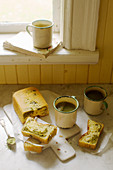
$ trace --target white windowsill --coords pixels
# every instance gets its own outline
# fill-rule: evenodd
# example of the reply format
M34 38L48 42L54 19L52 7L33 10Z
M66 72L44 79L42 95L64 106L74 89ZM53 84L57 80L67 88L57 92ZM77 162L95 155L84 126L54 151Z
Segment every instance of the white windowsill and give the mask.
M63 48L58 48L55 52L51 54L45 59L44 59L37 57L33 56L25 55L15 52L14 52L7 50L3 49L3 45L2 45L4 41L13 36L15 35L13 34L0 34L0 65L16 65L21 64L19 65L32 64L94 64L98 63L99 57L99 50L97 50L94 52L87 51L81 50L67 50Z

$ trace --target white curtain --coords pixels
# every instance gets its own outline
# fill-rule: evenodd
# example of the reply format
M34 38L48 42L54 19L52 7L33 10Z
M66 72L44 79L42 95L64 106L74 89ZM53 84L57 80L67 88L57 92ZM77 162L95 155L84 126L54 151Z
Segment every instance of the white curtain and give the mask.
M98 22L99 12L100 0L62 0L61 3L62 3L61 6L62 7L61 12L61 20L60 24L61 24L60 28L61 28L60 32L63 43L63 46L68 49L80 49L92 51L95 51L96 45L96 41Z

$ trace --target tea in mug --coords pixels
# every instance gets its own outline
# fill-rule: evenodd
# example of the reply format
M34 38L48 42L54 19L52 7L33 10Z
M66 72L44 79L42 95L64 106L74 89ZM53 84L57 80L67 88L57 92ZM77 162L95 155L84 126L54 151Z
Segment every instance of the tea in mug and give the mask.
M56 105L56 107L59 111L68 112L69 112L75 109L77 107L75 105L69 102L64 102L66 101L62 102L61 102Z
M104 98L104 96L100 91L96 90L93 90L86 92L86 96L90 99L95 100L103 100Z
M45 24L37 24L33 26L40 27L47 27L51 25Z

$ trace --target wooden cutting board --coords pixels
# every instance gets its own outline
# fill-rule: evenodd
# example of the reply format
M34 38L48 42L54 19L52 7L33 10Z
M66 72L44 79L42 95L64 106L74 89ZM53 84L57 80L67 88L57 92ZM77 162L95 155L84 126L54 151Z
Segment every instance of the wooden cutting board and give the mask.
M65 161L70 158L74 157L75 155L76 154L74 149L73 148L66 139L67 139L79 133L80 132L80 128L75 124L72 128L68 129L63 129L57 128L57 133L55 137L50 141L50 145L47 146L52 148L52 149L61 161ZM21 130L22 126L23 126L18 117L13 108L13 105L11 104L9 104L5 106L4 105L3 109L6 115L7 115L11 122L13 126L15 137L18 137L19 139L19 133L20 135L20 139L21 137ZM44 121L41 119L37 119L38 122L47 123L51 123L45 120ZM51 115L52 114L48 115L51 116ZM48 121L48 116L47 119ZM45 118L46 120L46 117Z

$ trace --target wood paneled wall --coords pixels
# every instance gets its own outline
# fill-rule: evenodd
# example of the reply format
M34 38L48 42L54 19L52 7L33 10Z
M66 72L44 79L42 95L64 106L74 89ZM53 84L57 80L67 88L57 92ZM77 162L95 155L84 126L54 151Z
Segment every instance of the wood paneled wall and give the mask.
M8 66L10 65L4 66L0 66L0 84L63 84L84 83L113 83L113 0L101 0L100 3L100 7L99 22L97 36L97 48L99 49L100 53L99 63L95 65L20 65L12 66L14 65Z

